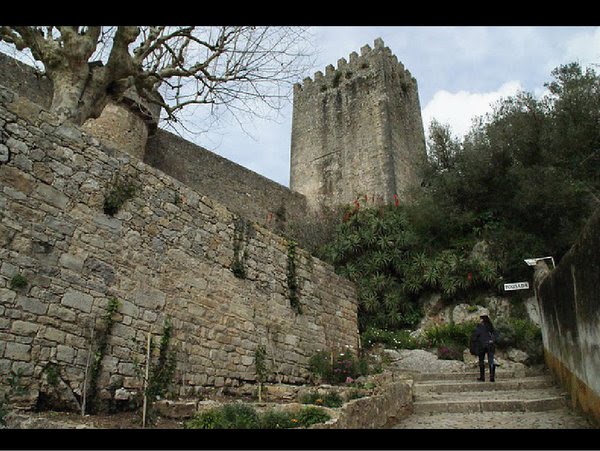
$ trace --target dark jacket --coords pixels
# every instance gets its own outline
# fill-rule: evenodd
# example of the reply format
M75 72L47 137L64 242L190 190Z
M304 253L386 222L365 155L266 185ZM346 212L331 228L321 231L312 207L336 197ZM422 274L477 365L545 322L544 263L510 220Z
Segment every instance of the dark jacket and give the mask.
M494 329L485 324L479 323L473 333L471 338L470 351L472 355L477 355L481 353L489 350L493 351L496 339L496 335Z

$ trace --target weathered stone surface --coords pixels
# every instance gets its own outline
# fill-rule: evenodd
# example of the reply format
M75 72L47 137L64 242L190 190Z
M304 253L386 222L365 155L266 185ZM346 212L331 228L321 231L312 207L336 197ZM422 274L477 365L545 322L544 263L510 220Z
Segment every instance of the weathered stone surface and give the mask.
M33 193L33 196L38 197L55 207L63 209L65 208L69 200L69 198L65 195L56 189L49 185L43 183L37 185Z
M193 417L197 411L197 402L193 401L180 401L162 400L154 403L153 406L159 414L165 417L170 418L184 419Z
M111 298L120 302L108 338L98 382L101 397L111 397L120 386L129 389L141 387L135 368L145 361L145 348L149 331L156 346L160 341L167 318L173 326L171 341L176 357L175 392L199 391L203 386L228 387L256 379L254 353L259 345L267 345L268 379L294 383L306 381L308 359L317 349L357 347L357 303L354 285L334 273L333 268L313 258L308 269L308 254L299 247L297 251L301 301L307 307L302 315L291 310L287 293L287 241L258 224L252 223L242 238L247 278L237 278L232 271L235 256L237 216L216 202L142 162L95 144L85 133L65 126L58 133L50 112L31 118L14 118L16 126L4 131L19 154L20 161L10 160L0 166L0 177L7 181L0 193L0 205L7 214L0 217L0 303L3 335L0 345L0 362L13 369L13 364L30 365L23 382L32 387L39 385L39 376L50 360L56 364L66 385L80 391L91 342L96 344L106 325L106 308ZM103 213L104 196L117 174L124 175L140 184L140 190L112 217ZM10 274L25 274L28 286L18 290L7 289ZM43 153L39 152L40 135L47 141ZM6 110L0 100L0 118ZM320 299L317 308L311 300ZM42 170L39 162L52 171Z
M337 68L329 65L324 76L319 70L312 79L308 78L294 87L294 108L292 126L290 188L307 196L312 207L350 204L358 197L367 195L370 203L392 203L397 199L403 201L408 198L407 190L418 183L416 167L426 158L424 133L416 81L379 38L374 49L364 46L360 56L353 52L349 62L340 59Z
M74 308L88 313L91 312L93 301L93 297L90 295L73 289L69 289L62 298L61 303L65 306Z
M536 264L534 279L538 299L546 363L570 394L573 404L593 418L596 424L600 425L600 345L600 251L600 210L596 210L589 220L578 239L568 253L564 255L556 268L551 270L543 259Z
M31 357L30 355L31 351L31 346L14 342L10 342L6 344L4 353L4 357L11 360L20 361L29 361Z

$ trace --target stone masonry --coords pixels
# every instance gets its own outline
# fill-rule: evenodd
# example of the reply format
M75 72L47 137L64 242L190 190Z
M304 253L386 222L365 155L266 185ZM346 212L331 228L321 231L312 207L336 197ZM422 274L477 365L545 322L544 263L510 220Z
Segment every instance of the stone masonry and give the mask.
M550 271L546 263L542 260L538 262L535 268L535 285L540 311L545 360L552 373L570 394L572 406L581 410L591 417L596 425L600 426L600 211L599 208L588 221L579 238L554 270Z
M308 358L320 349L337 350L358 346L357 305L354 285L334 273L333 268L297 248L295 257L301 314L291 308L288 280L289 247L286 240L259 225L245 221L221 205L162 172L114 148L106 146L80 128L62 124L44 108L6 89L0 88L0 373L4 388L10 375L20 373L20 383L28 389L28 401L35 404L50 366L75 399L80 400L93 327L99 328L111 298L120 301L98 382L102 397L111 397L116 390L141 388L140 367L145 360L145 343L149 332L158 344L166 318L170 318L175 332L171 343L176 352L175 388L179 395L192 395L206 386L222 387L256 380L254 356L259 344L266 348L269 380L294 383L306 381ZM103 212L104 200L120 181L138 189L113 217ZM236 260L245 270L245 278L237 278L232 269ZM14 285L15 276L21 276L25 286Z
M381 39L376 39L373 50L367 45L362 48L360 57L355 51L350 55L349 62L342 58L338 61L337 68L332 65L327 66L325 75L318 71L313 78L306 78L302 84L295 85L292 130L290 188L305 195L312 207L346 205L352 203L357 197L366 195L380 201L391 204L397 197L401 202L410 199L410 189L419 185L416 168L425 158L425 141L416 81L385 45Z

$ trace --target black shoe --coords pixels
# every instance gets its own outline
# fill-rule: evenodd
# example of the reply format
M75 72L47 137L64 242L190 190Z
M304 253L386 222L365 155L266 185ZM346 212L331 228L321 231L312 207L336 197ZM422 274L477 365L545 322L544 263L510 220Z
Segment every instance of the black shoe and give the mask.
M478 378L477 381L480 381L485 382L485 378Z

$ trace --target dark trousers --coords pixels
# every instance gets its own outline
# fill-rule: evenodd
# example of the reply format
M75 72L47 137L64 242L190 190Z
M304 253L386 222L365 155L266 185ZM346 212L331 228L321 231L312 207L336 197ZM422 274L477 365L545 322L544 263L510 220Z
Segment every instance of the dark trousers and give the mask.
M487 354L489 368L490 370L490 375L492 378L495 376L494 359L494 347L485 348L478 354L479 362L479 366L482 371L481 375L483 376L485 368L485 362L484 364L485 355Z

